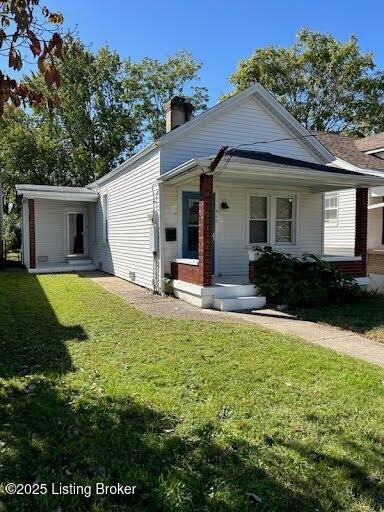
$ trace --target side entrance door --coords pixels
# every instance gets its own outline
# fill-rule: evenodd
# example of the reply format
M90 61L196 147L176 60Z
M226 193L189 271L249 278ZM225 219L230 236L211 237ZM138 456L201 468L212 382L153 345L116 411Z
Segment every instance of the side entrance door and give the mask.
M183 258L198 259L198 234L199 212L199 200L200 196L199 192L194 192L184 191L182 198L182 211L183 209L182 218L182 250ZM214 264L215 228L215 196L213 196L212 215L212 228L213 242L212 246L213 254L213 274L214 272Z

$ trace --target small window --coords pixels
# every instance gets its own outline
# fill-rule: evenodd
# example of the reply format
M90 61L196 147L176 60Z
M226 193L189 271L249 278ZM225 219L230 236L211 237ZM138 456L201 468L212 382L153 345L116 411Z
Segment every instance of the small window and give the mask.
M263 196L250 196L250 207L249 230L249 244L262 243L268 243L268 198Z
M276 210L275 233L275 239L277 244L281 244L285 243L292 244L294 241L294 197L276 197Z
M338 218L338 197L337 193L327 193L324 197L324 219L326 223L331 224L337 224Z
M107 195L103 195L102 198L103 221L103 238L105 243L107 243L109 239L109 235L108 216L108 199Z

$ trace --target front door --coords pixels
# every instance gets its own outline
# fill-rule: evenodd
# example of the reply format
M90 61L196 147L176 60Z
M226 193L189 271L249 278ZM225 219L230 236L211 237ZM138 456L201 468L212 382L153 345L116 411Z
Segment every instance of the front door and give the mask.
M67 216L67 225L68 255L84 256L86 253L86 223L85 214L82 212L69 212Z
M198 259L198 235L199 213L199 206L200 192L183 192L183 229L182 248L183 258L187 258ZM213 195L212 220L213 248L213 263L214 261L214 244L215 222L215 200Z

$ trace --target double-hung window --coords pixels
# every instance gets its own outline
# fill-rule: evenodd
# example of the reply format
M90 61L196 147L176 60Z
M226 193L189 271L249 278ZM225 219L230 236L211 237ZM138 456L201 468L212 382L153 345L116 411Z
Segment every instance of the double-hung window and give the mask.
M248 210L249 214L248 221L248 234L247 236L249 244L257 244L286 245L295 243L296 231L296 196L285 195L278 192L270 192L272 193L256 195L251 193L248 197Z
M275 242L278 244L283 244L287 243L290 244L294 243L294 214L295 206L293 197L277 197L275 202L276 206L275 233Z
M249 218L249 244L255 244L259 243L263 244L269 242L268 231L269 220L268 217L268 196L261 196L251 195L249 198L249 209L250 213Z
M331 224L337 224L338 218L338 193L326 193L324 196L324 219L326 223Z

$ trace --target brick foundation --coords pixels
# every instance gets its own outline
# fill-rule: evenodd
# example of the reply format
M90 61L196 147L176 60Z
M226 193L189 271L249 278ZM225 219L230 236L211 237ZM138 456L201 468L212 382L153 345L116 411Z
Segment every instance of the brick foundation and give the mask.
M346 273L355 278L360 277L366 277L366 263L362 260L360 261L340 261L330 262L331 267L335 270L338 270ZM249 282L253 284L256 271L255 266L257 262L250 261L249 264Z
M36 268L36 255L35 232L35 204L34 199L28 199L28 209L29 215L28 213L29 233L29 255L30 261L29 268Z
M175 279L202 286L201 273L198 266L191 265L178 263L174 262L171 262L171 275L172 279Z

